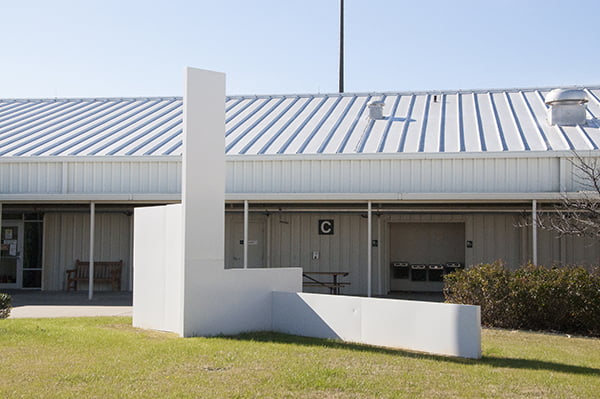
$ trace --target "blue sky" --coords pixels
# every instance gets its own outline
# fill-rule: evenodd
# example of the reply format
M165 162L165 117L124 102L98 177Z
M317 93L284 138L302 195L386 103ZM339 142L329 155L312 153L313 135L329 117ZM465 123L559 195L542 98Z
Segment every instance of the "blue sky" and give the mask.
M183 67L191 66L227 72L227 94L261 94L337 92L339 0L237 0L231 1L139 0L0 0L0 98L159 96L182 95ZM346 60L345 87L347 92L399 91L525 87L600 84L600 53L598 49L600 1L512 0L501 1L435 0L410 1L396 0L346 0Z

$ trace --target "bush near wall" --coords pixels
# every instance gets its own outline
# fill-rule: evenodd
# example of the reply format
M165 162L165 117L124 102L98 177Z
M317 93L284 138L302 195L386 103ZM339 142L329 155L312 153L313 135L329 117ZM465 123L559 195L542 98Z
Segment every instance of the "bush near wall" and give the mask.
M0 319L2 319L6 318L10 315L10 311L12 307L11 304L11 296L7 294L3 293L0 293Z
M482 264L463 270L445 276L444 294L447 302L477 305L481 306L482 325L492 327L553 331L594 336L600 336L600 270L589 271L581 267L549 267L528 265L513 271L508 270L500 261L490 264Z

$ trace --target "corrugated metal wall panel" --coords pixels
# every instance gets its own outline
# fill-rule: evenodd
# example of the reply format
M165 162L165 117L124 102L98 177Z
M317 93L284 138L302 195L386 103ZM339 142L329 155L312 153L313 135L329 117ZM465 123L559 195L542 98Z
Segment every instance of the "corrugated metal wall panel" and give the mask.
M585 266L593 265L597 266L600 265L600 245L597 240L585 237L580 237L571 236L562 238L565 240L565 260L566 264L577 265L587 265Z
M558 192L560 178L568 191L582 190L582 185L572 181L578 178L570 161L555 157L501 158L414 158L408 159L399 157L379 159L251 159L247 160L231 159L227 161L227 174L226 189L228 193L413 193L463 193ZM154 160L129 162L121 160L86 162L73 160L62 162L0 162L0 193L59 194L94 194L179 193L181 189L181 163L179 158L165 160Z
M287 213L270 215L271 231L271 267L301 267L306 271L345 271L351 273L342 281L349 281L352 285L342 290L344 294L366 294L366 254L367 224L366 220L357 214L323 213L297 214ZM333 219L335 226L335 235L318 235L318 219ZM312 256L313 251L319 251L319 260L313 260ZM314 289L310 292L325 292L318 289Z
M324 192L347 193L468 193L519 192L557 192L559 187L559 158L524 158L510 159L506 158L472 159L398 159L376 160L297 160L286 162L275 160L237 161L228 161L227 192L234 193L315 193Z
M22 163L18 163L0 162L0 193L59 193L61 190L61 184L62 171L60 163L48 162Z
M44 220L45 228L43 286L45 290L61 290L65 288L65 270L73 268L76 259L89 260L89 214L81 213L47 213ZM95 225L95 261L116 261L122 259L124 263L122 274L122 290L127 290L129 286L130 249L131 243L130 216L120 213L97 213ZM94 288L100 290L111 290L110 285L100 284Z
M548 266L559 265L566 261L566 258L563 258L561 251L561 238L558 238L556 232L538 229L538 264Z
M84 162L80 161L60 162L0 162L0 193L55 194L120 194L153 193L162 194L179 193L181 189L181 164L179 160L163 161L153 162L124 162L120 161L104 162Z
M467 216L467 223L470 224L470 234L466 234L466 240L473 241L473 248L466 248L466 261L467 265L493 262L497 260L501 260L509 267L513 268L518 267L521 263L521 246L522 237L526 234L527 228L522 228L517 226L519 220L518 216L510 214L474 214Z

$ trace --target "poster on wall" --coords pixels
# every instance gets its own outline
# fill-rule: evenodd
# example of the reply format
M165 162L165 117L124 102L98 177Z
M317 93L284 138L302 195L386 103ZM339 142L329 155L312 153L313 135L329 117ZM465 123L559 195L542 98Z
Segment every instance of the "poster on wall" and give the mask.
M7 239L5 239L2 248L2 250L7 250L7 248L9 252L9 256L16 256L17 254L17 240Z

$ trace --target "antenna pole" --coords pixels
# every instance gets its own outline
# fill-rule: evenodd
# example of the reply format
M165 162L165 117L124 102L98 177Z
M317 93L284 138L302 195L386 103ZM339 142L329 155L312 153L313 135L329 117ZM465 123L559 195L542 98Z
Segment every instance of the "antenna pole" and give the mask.
M339 92L342 93L344 92L344 0L340 0L340 37L339 60Z

